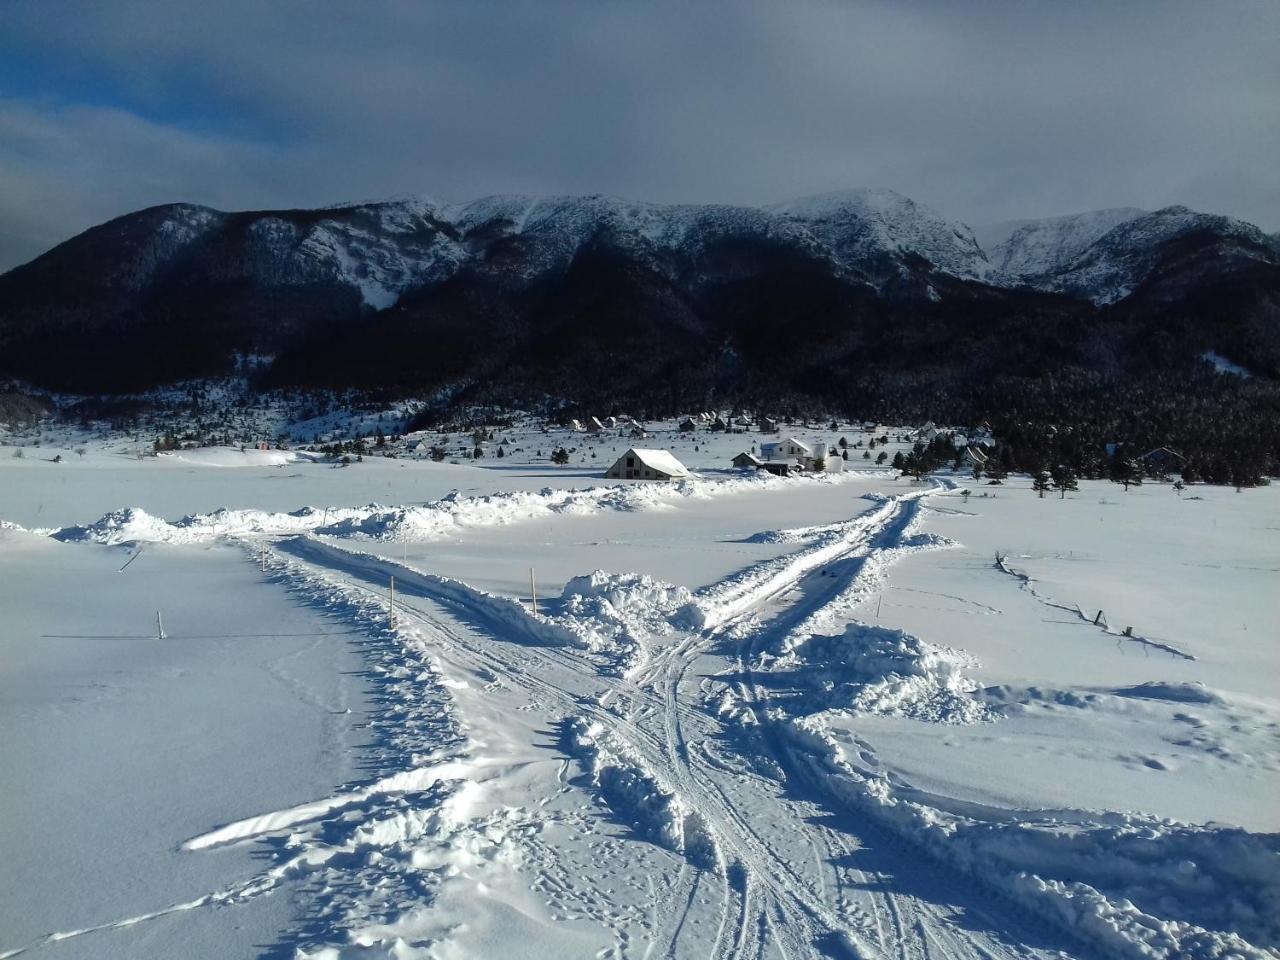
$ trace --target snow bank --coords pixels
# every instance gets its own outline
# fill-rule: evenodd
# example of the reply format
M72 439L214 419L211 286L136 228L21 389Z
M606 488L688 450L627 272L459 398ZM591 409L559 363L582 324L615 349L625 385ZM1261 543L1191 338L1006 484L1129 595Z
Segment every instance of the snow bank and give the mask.
M859 540L881 531L903 505L933 492L932 488L890 498L868 495L864 498L882 504L879 508L844 522L805 530L814 532L812 536L801 536L813 542L808 548L754 565L737 576L723 580L699 592L697 598L702 628L714 628L736 617L779 591L791 586L808 573L847 554Z
M373 504L358 508L304 508L288 513L246 509L222 509L205 514L189 515L173 523L154 517L137 507L115 510L89 525L63 528L52 534L59 539L114 544L135 541L198 542L222 536L282 536L309 532L338 537L384 540L433 540L452 535L467 527L501 525L560 514L586 514L609 510L628 511L660 509L683 499L697 499L799 483L840 482L842 475L816 478L778 478L765 475L716 479L691 478L680 482L601 486L580 490L545 488L538 493L520 491L466 498L455 493L427 505L392 507Z
M160 458L193 465L215 467L250 467L281 466L292 463L309 462L315 458L293 451L248 449L226 446L214 446L158 454Z
M1280 837L1211 826L1197 826L1133 814L1037 813L993 809L985 820L976 804L967 806L965 816L906 798L889 778L851 762L820 714L782 722L781 727L817 783L900 836L1063 929L1122 958L1209 960L1270 957L1280 944Z
M703 818L674 791L660 782L640 759L615 738L608 737L603 723L579 717L566 722L563 736L567 751L579 761L602 799L621 821L649 840L685 856L693 865L703 869L715 869L719 861L718 850Z
M589 575L572 578L564 588L557 622L579 633L583 645L594 652L610 655L624 676L635 672L648 658L648 650L654 638L673 634L676 624L697 622L699 616L692 593L687 589L659 581L649 576L631 573L613 574L598 570Z
M951 724L987 721L995 715L987 705L972 696L978 686L962 670L977 665L976 660L961 651L929 643L903 631L854 622L839 636L815 636L773 666L786 671L804 691L804 702L787 708L795 712L815 712L835 707L856 712L895 716Z

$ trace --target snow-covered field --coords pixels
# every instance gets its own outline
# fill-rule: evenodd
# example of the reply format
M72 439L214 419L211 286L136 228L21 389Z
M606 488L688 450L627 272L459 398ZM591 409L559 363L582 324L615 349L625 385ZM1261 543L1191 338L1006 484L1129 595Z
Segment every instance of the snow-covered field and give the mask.
M345 467L284 451L196 450L137 460L134 446L64 435L0 458L0 768L5 771L0 820L0 957L1280 957L1280 656L1276 627L1280 547L1277 491L1083 483L1078 493L1039 499L1021 477L993 487L949 472L915 485L850 451L849 472L813 478L761 478L725 469L760 434L677 434L669 423L639 445L671 448L698 476L672 485L603 482L603 470L633 442L613 430L593 438L525 421L497 434L484 460L369 457ZM800 440L867 442L867 433L823 426L793 431ZM559 445L574 450L566 467L547 462Z

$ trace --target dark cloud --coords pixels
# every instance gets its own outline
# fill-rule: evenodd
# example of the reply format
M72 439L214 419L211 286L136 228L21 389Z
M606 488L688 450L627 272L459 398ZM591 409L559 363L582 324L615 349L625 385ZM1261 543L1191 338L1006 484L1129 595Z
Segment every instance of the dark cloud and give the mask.
M890 186L971 223L1123 205L1153 208L1178 202L1280 228L1280 180L1274 172L1280 145L1280 5L1259 3L754 3L377 3L333 5L255 2L79 4L45 0L9 8L0 53L11 94L0 101L0 268L7 267L98 221L148 204L184 199L225 208L304 205L409 193L459 200L494 192L600 192L653 200L764 203L851 186Z

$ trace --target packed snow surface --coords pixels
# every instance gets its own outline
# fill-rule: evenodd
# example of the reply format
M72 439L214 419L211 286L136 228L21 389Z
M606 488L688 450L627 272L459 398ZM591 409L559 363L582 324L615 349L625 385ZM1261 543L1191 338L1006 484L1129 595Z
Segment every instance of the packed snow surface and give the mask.
M760 436L662 431L659 441L696 474L677 483L606 483L600 475L631 443L621 429L591 438L513 426L502 464L370 459L344 467L282 452L214 448L139 460L95 450L56 459L47 445L0 461L0 717L7 800L0 808L0 957L459 957L1260 958L1280 956L1280 706L1272 583L1280 569L1274 491L1085 482L1065 499L1038 498L1023 477L993 487L950 472L917 484L876 468L858 445L889 429L804 429L803 438L830 451L840 434L858 472L782 479L723 469ZM514 229L531 230L555 209L495 199ZM558 474L545 459L561 443L575 452Z

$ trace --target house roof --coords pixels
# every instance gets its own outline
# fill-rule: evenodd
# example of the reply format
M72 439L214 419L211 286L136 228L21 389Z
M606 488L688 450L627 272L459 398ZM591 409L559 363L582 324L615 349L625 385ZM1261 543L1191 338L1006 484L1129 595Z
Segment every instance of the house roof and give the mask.
M807 452L812 452L810 445L797 440L793 437L787 437L781 439L762 443L762 447L767 446L774 446L786 444L790 444L802 449Z
M763 462L752 453L743 451L733 458L734 463L740 460L758 465Z
M967 454L978 463L985 463L989 459L985 453L979 449L973 446L967 446Z
M623 455L624 457L634 455L645 466L652 470L658 471L671 476L683 477L689 475L687 468L667 450L636 448L631 448Z

